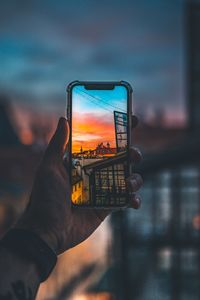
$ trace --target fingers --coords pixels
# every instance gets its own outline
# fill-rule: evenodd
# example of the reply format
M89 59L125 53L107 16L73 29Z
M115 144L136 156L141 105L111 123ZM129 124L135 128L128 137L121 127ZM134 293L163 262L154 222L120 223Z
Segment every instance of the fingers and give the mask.
M134 193L139 190L143 184L143 180L140 174L134 174L127 179L127 183L128 189L130 193L130 199L128 207L135 208L133 209L137 209L139 208L141 204L141 200L140 196L139 196Z
M126 180L127 187L129 191L130 198L129 203L127 206L127 208L131 208L138 209L141 205L141 200L140 196L136 195L135 192L138 191L143 184L143 180L140 174L135 173ZM103 209L97 210L99 209L94 209L94 212L97 217L100 221L101 222L111 213L113 212L112 208L110 209Z
M133 174L133 175L129 177L126 181L128 189L131 193L134 193L140 189L140 188L143 184L143 180L140 174Z
M140 149L135 148L132 146L131 145L129 152L130 150L129 154L130 152L130 158L131 162L140 162L142 158L142 155L140 151L138 150ZM138 118L134 115L132 117L132 130L137 126L139 121L138 122Z
M136 195L137 194L132 194L131 199L130 197L129 205L128 207L130 208L139 209L141 205L141 200L140 196Z
M137 209L141 206L141 200L140 196L136 195L135 192L138 191L143 184L143 180L141 176L138 174L134 174L127 179L127 185L130 192L130 199L128 207L132 208ZM130 161L133 162L140 162L142 159L142 155L139 149L135 148L132 146L131 146L129 151L130 155ZM132 116L132 131L138 124L138 119L136 116Z
M64 152L69 139L69 125L67 120L63 117L62 116L59 120L56 131L55 132L51 140L50 141L45 154L46 157L57 158L63 158Z
M129 151L130 155L130 159L131 163L134 162L140 162L142 159L142 155L139 149L132 147L131 146Z

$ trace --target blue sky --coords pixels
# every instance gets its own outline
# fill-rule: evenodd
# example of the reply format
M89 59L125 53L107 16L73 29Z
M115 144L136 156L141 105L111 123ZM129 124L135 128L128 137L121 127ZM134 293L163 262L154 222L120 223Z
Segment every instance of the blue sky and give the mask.
M116 0L104 0L100 1L88 0L78 0L74 1L60 0L27 1L23 0L8 0L1 3L0 16L0 88L1 92L8 95L17 102L33 105L39 109L50 109L62 112L65 107L65 87L72 80L127 80L134 86L135 101L135 108L141 112L164 107L169 113L177 112L184 113L185 105L185 89L184 85L185 75L184 57L185 53L183 0L126 0L122 1Z
M74 112L85 113L92 113L96 115L103 115L107 114L111 115L112 120L113 118L113 110L121 111L127 113L127 89L123 86L117 86L112 90L87 90L82 86L77 86L73 88L72 105Z

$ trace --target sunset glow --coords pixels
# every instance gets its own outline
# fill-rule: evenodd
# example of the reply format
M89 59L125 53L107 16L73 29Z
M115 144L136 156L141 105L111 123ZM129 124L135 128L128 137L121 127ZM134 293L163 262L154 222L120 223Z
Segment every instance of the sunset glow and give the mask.
M79 152L81 147L85 150L93 149L101 142L105 143L109 142L111 147L116 147L115 138L114 123L112 119L109 119L109 115L107 116L106 114L100 118L94 114L90 113L86 114L82 113L76 113L74 116L72 130L72 135L73 143L72 152Z

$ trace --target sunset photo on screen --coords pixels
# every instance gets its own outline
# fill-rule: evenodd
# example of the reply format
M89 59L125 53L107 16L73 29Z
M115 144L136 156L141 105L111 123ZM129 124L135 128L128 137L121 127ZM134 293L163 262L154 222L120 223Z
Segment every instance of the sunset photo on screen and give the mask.
M119 205L123 203L126 197L125 192L125 174L124 161L126 161L127 141L127 89L123 86L116 86L111 90L87 90L84 86L78 85L73 88L72 97L72 200L73 204L81 206L81 205L88 206L94 205L98 206L111 205Z

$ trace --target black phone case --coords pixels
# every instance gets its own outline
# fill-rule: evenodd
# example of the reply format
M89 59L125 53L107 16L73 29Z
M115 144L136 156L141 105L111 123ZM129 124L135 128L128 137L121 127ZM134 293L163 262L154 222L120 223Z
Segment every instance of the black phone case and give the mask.
M130 145L132 144L132 137L131 133L132 123L132 117L133 111L132 104L133 96L132 98L133 92L133 90L131 86L128 82L124 81L112 81L104 82L98 81L100 82L90 81L74 81L70 83L69 83L66 90L67 92L66 115L67 119L69 123L70 131L69 142L66 149L67 164L69 169L70 186L72 187L72 175L71 177L72 171L71 173L72 167L71 163L72 161L71 153L72 137L71 133L72 107L72 91L73 87L80 85L87 85L88 90L89 89L95 89L96 86L97 88L98 89L109 89L110 86L125 86L128 92L128 122L127 135L128 139L127 141L128 145L128 149L130 149ZM75 205L72 201L70 196L70 199L71 205L76 208L83 209L94 209L92 208L99 209L116 209L123 208L127 207L129 200L129 195L127 191L127 201L125 205L117 205L113 206L113 205L108 206L108 205L101 206ZM131 173L132 169L130 162L130 156L128 152L127 157L128 173L128 177ZM71 192L70 195L72 194Z

